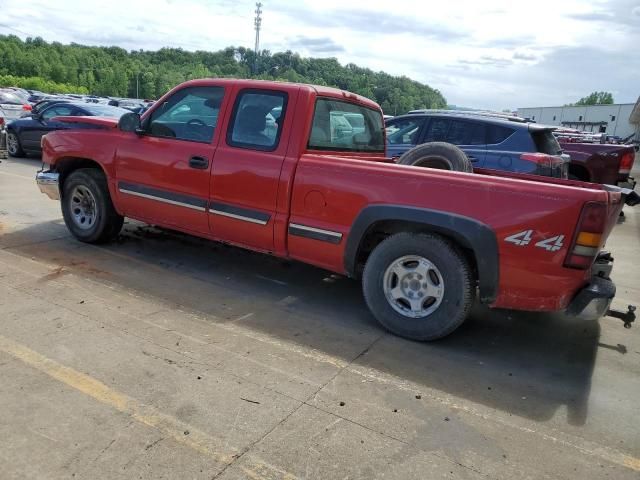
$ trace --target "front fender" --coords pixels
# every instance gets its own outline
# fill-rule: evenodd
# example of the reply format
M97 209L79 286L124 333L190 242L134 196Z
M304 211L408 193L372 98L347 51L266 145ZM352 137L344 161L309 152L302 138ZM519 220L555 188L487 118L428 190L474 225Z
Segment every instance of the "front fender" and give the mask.
M372 226L380 222L405 222L417 225L425 230L440 234L452 239L461 246L472 251L477 265L480 296L481 302L489 304L494 302L498 294L499 264L498 242L494 231L488 226L472 218L447 212L407 206L387 205L371 205L363 209L356 218L349 232L344 258L345 268L349 275L355 275L356 264L362 241Z

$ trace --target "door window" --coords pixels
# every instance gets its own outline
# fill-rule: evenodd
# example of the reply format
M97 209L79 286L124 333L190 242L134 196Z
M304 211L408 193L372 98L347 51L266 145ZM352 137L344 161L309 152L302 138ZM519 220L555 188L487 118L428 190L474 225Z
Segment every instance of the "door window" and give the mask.
M392 145L416 145L418 141L418 137L420 129L424 122L423 118L412 118L408 119L402 119L388 124L386 128L387 142Z
M47 121L54 117L59 116L69 116L73 114L73 108L68 106L58 105L59 106L54 106L44 111L42 115L42 119Z
M212 141L224 93L223 87L187 87L176 92L160 105L154 109L146 123L147 134L152 136L207 143Z
M287 94L283 92L260 90L245 90L238 95L230 124L231 126L227 134L227 143L232 146L265 151L271 151L277 148L286 112Z
M486 129L485 125L480 123L457 120L451 120L450 125L445 140L447 142L456 145L482 145L486 143Z
M429 125L428 130L425 137L424 142L445 141L450 120L442 118L432 118Z

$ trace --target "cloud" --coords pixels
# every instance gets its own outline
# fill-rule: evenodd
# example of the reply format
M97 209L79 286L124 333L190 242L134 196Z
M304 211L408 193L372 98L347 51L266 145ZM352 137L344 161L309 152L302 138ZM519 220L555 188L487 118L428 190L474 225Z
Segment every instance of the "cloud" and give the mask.
M538 57L536 55L523 53L521 52L517 52L513 54L513 59L516 60L520 60L529 61L536 60Z
M372 10L368 11L364 9L342 8L335 10L326 10L314 11L310 17L308 9L286 3L277 8L281 14L298 19L307 17L315 28L336 28L372 34L393 33L397 35L412 34L425 38L438 39L450 41L465 38L469 36L467 32L436 21L426 21L422 18L416 18L410 15L401 16L387 11L383 12Z
M508 66L513 64L513 60L504 58L495 57L487 55L482 55L478 59L470 60L459 60L458 63L464 65L472 65L489 66L501 68Z
M487 41L482 46L493 48L499 48L512 49L529 45L535 43L536 38L532 35L526 35L522 36L508 37L497 38Z
M300 35L292 39L287 39L291 50L302 49L314 54L323 54L343 52L346 51L344 47L328 37L315 38Z
M637 79L640 75L640 56L634 55L640 42L640 0L539 0L535 2L516 2L505 0L457 0L453 2L427 2L413 0L391 3L387 0L324 0L320 3L310 0L268 0L263 7L261 47L273 51L294 50L306 56L335 57L343 64L353 63L377 71L406 76L440 89L450 103L472 107L498 109L528 105L568 104L596 89L612 91L617 101L636 101L638 93ZM3 0L1 33L43 37L47 41L118 46L130 50L156 50L163 47L215 51L232 45L253 48L255 0L111 0L107 2L96 0L28 0Z

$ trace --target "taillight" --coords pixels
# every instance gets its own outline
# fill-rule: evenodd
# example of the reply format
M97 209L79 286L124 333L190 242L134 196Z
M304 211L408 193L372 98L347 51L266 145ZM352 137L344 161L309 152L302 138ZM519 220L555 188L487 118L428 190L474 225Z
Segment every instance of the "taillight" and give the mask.
M5 121L4 117L0 117L0 127L4 126L5 122Z
M633 152L625 152L622 156L620 163L619 172L621 174L625 174L625 175L630 173L634 163L635 153Z
M32 110L32 106L28 104L26 104L22 106L22 110L25 111L30 111Z
M567 163L563 157L541 153L525 153L520 155L520 159L526 161L536 164L536 170L535 174L539 175L555 177L566 178L568 170L569 169L561 168Z
M602 245L602 239L607 221L607 205L601 203L589 202L583 207L574 238L565 262L565 266L570 268L585 269L589 268L598 254Z

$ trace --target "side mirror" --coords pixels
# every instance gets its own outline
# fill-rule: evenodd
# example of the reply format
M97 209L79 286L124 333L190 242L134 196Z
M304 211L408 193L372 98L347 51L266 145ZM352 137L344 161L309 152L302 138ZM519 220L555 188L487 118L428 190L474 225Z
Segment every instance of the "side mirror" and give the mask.
M134 132L138 133L141 129L141 123L140 116L136 113L130 112L122 115L119 120L118 124L118 128L122 131L129 132Z

